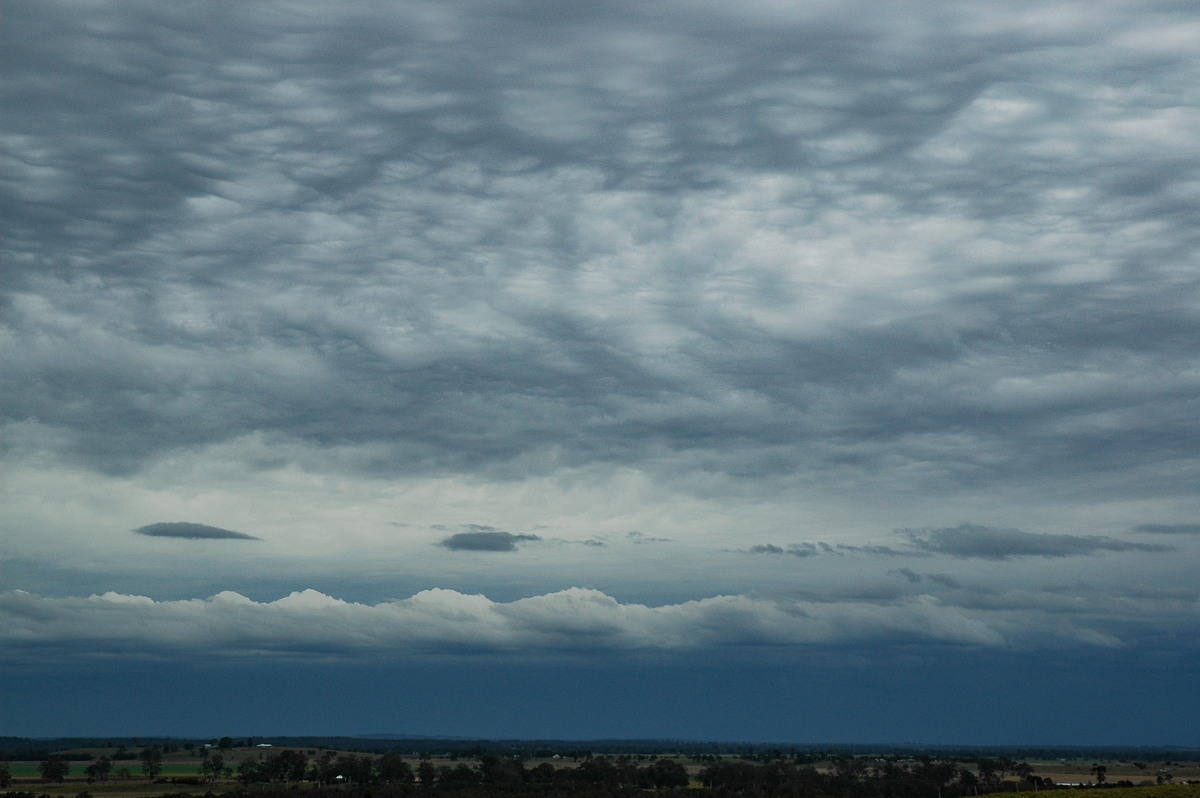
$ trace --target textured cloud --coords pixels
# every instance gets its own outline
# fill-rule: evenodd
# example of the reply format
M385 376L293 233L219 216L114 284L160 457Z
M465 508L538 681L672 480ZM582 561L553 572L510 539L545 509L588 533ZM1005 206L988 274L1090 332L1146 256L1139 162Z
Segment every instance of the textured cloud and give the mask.
M1073 481L1082 469L1109 490L1167 492L1195 483L1199 323L1194 312L1197 64L1158 35L1187 14L1176 6L1100 7L1061 19L996 3L867 14L853 1L811 10L752 2L735 13L702 3L672 13L605 2L560 18L487 1L429 11L423 4L255 6L210 16L139 4L87 12L51 1L8 11L1 207L6 223L1 380L24 387L0 399L10 451L48 451L110 474L132 474L171 454L262 436L320 467L391 476L431 471L514 476L590 464L631 464L665 476L697 470L745 481L783 474L926 489Z
M1031 557L1064 557L1090 555L1102 552L1126 552L1130 551L1163 552L1174 550L1171 546L1131 542L1100 536L1031 533L1019 530L988 527L974 524L963 524L956 527L905 531L918 551L964 558L977 558L997 560Z
M133 530L136 534L154 537L161 537L195 539L231 539L258 540L255 536L239 532L197 523L185 522L160 522L139 527Z

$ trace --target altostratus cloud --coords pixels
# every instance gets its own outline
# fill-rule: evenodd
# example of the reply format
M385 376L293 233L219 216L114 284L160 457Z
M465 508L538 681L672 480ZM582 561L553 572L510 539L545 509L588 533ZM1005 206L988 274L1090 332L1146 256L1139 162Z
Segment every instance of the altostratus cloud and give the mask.
M921 551L963 558L976 558L999 560L1027 557L1063 557L1089 555L1101 552L1145 551L1156 552L1171 551L1172 547L1163 545L1129 542L1105 536L1033 533L1015 529L997 528L973 524L962 524L958 527L904 531L916 548Z
M1200 535L1200 524L1193 524L1189 523L1177 524L1146 523L1134 527L1133 531L1140 533L1151 534L1190 535Z
M139 527L133 530L137 534L154 537L162 537L192 539L225 539L258 540L255 536L240 532L198 523L186 522L160 522Z
M931 642L974 647L1120 645L1110 634L1088 628L1087 619L952 606L926 594L885 601L858 600L822 601L779 600L741 595L718 596L663 606L624 604L596 589L575 588L505 603L444 589L425 590L409 598L372 605L348 602L308 589L271 602L256 602L235 592L222 592L209 598L166 601L112 592L88 597L42 597L22 591L0 592L0 649L11 655L45 648L80 647L88 651L139 654L326 652L332 654L449 652L460 653L553 651L580 652L713 650L729 647Z
M1160 552L1174 551L1170 545L1131 542L1105 536L1033 533L1020 530L965 523L955 527L896 530L909 541L905 547L834 545L822 542L792 544L785 548L772 544L761 544L750 547L749 554L787 554L800 557L808 557L824 554L860 553L893 556L918 556L947 555L952 557L1003 560L1033 557L1051 558L1092 555L1104 552L1125 552L1129 551ZM1136 531L1191 535L1188 525L1174 526L1145 525Z

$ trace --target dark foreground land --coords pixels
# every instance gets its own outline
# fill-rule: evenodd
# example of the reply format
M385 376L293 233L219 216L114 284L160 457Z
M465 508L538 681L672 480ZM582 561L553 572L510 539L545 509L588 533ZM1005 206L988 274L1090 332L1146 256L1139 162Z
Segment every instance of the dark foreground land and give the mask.
M60 740L38 741L9 739L10 748L0 748L0 798L374 798L506 796L658 796L759 796L766 798L969 798L998 793L1013 794L1071 790L1071 798L1200 798L1200 751L1135 749L1130 751L1045 749L1024 751L835 749L703 744L610 742L586 744L468 743L462 741L370 740L275 738L271 744L225 738L209 742Z

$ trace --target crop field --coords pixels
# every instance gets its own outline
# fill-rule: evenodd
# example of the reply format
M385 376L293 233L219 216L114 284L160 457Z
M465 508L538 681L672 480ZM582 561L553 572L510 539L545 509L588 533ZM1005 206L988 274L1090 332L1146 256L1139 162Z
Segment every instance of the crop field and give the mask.
M86 792L94 798L156 798L161 795L188 792L198 796L208 792L219 794L236 789L241 786L232 782L209 785L183 785L167 783L154 783L144 781L110 782L89 784L85 782L66 782L62 784L28 784L14 783L11 790L26 790L34 792L38 795L48 795L54 798L72 798Z
M163 763L158 777L184 777L199 776L200 762L189 763ZM16 779L40 781L41 777L37 763L9 763L10 774ZM146 779L141 770L140 763L134 763L129 769L131 775L127 779L114 774L124 765L117 764L107 781L145 781ZM67 779L86 779L85 770L90 762L71 762Z

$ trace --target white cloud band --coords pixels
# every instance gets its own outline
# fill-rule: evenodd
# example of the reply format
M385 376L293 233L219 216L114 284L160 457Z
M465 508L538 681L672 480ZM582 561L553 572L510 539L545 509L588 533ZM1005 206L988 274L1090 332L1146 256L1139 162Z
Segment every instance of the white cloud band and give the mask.
M21 590L0 593L0 646L10 652L68 646L101 652L161 654L191 652L227 654L322 652L332 654L399 653L663 651L677 652L734 647L916 642L980 647L1119 646L1121 640L1065 617L1013 612L1005 608L964 608L924 594L883 602L850 599L838 602L782 601L739 595L719 596L658 607L621 603L597 589L572 588L505 603L444 589L426 590L406 599L371 605L344 601L313 590L298 591L276 601L258 602L229 590L205 599L163 601L111 592L87 597L42 597Z

